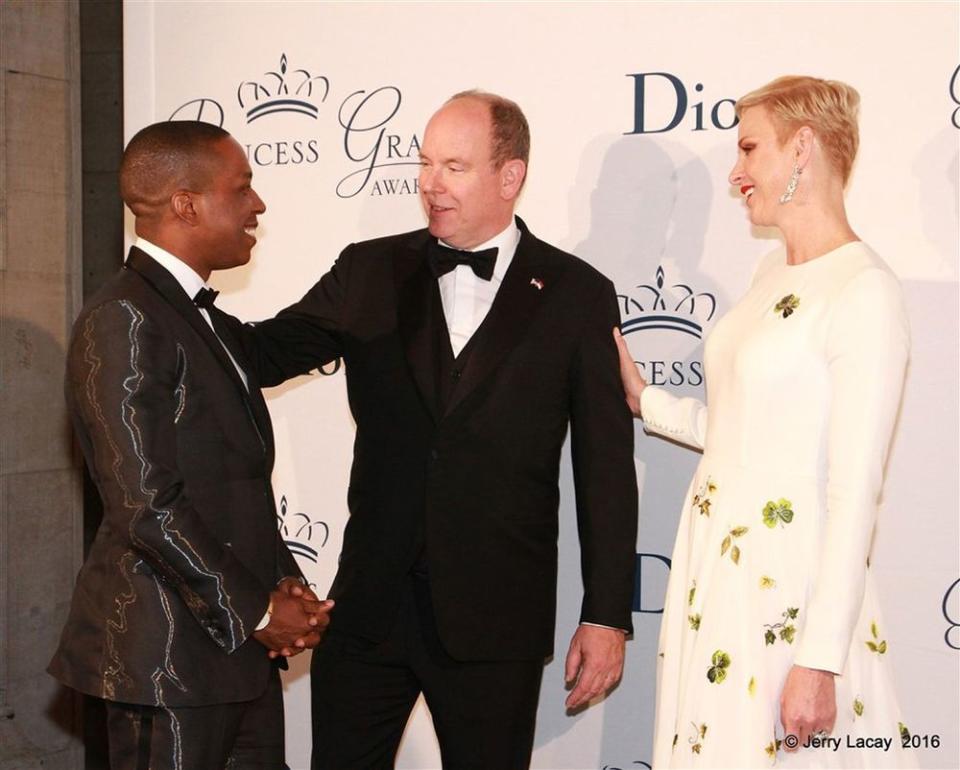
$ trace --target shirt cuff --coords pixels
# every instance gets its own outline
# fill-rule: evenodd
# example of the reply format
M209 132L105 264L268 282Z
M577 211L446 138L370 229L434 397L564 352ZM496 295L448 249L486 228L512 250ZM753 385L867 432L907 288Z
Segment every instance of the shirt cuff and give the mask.
M271 600L259 624L255 627L255 631L260 631L268 626L271 618L273 607L272 600Z
M579 624L582 626L589 626L608 629L615 630L619 631L625 634L625 635L631 633L625 629L619 628L614 626L610 626L602 624L583 621Z

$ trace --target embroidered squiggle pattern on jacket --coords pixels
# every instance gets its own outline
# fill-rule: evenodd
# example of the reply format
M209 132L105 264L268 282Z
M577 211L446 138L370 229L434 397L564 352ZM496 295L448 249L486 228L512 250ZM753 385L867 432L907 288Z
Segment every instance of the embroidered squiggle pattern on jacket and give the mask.
M186 406L186 392L187 360L183 347L177 342L177 369L180 373L180 377L176 388L174 392L178 402L174 417L175 424L179 422L181 416Z
M154 575L154 580L159 600L164 612L167 623L167 636L164 648L164 657L162 666L157 667L151 677L154 687L155 702L159 705L166 705L163 690L162 680L166 678L182 692L186 692L187 688L183 684L175 670L172 658L172 648L176 630L175 620L169 602L169 598L162 586L158 577Z
M106 699L115 699L118 685L130 684L131 680L124 670L124 664L117 650L115 634L125 634L128 629L125 609L136 600L136 593L129 575L126 553L116 565L128 589L114 598L115 619L108 618L105 625L106 635L101 663L101 696ZM93 337L94 318L92 314L85 322L83 336L85 341L84 360L88 366L85 393L87 400L102 430L102 434L111 449L114 460L111 467L115 478L120 479L121 452L108 428L97 396L96 381L102 365L100 358L94 353L95 343Z
M128 301L122 300L117 303L130 315L130 323L127 332L130 374L121 383L125 394L121 402L121 419L130 440L132 454L139 462L139 495L134 495L123 477L123 459L129 454L121 451L104 416L97 384L102 362L97 352L94 331L98 316L105 306L91 313L84 326L85 345L84 358L88 366L85 390L88 404L112 453L111 472L123 496L124 506L133 511L128 528L131 541L137 548L152 556L163 572L177 582L184 600L198 615L207 613L207 603L187 585L177 570L172 568L167 558L138 534L144 516L149 510L155 513L164 541L183 557L187 564L197 575L212 578L216 587L216 603L224 611L231 647L235 648L247 635L242 619L234 609L228 593L224 590L222 573L209 569L187 538L174 526L172 509L155 507L157 490L148 488L147 480L153 468L143 449L143 436L137 421L139 416L135 402L145 378L140 362L141 353L140 332L145 320L143 313Z
M135 602L137 598L136 591L130 578L130 563L134 554L128 552L122 556L117 565L119 571L123 578L128 590L114 597L115 619L108 618L106 622L106 637L102 655L101 670L101 697L112 700L117 698L117 688L132 683L131 677L125 673L124 664L117 649L115 634L124 634L129 630L126 614L127 607Z

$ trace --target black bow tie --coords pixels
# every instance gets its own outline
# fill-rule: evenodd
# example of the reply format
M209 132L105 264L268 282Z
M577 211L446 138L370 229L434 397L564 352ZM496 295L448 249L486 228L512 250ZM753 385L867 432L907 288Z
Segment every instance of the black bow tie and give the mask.
M203 286L194 297L193 301L197 307L209 310L214 304L219 292Z
M453 270L459 265L469 265L476 276L487 281L492 279L498 250L496 247L473 252L454 249L445 246L431 238L428 248L428 261L432 273L437 278Z

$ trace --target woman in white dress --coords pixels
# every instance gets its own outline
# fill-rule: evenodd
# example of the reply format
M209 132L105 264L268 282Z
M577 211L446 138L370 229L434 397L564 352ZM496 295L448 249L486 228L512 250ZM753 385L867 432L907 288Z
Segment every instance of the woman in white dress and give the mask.
M778 227L786 244L763 259L744 298L715 326L705 346L707 405L645 383L618 333L627 402L649 430L703 449L703 456L685 499L675 546L659 644L657 707L653 767L910 767L914 757L902 749L901 736L906 734L893 691L887 630L879 612L869 566L869 555L887 451L898 410L910 344L899 282L880 257L857 237L847 221L842 194L858 147L858 92L843 83L806 77L783 77L745 96L736 104L739 123L738 158L729 178L742 194L752 225Z

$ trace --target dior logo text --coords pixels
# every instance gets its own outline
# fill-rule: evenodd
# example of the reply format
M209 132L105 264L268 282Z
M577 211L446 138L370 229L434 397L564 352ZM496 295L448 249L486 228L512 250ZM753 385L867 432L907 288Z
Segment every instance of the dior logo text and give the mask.
M671 560L665 556L653 553L636 553L636 559L634 593L632 611L640 613L663 614L663 599L667 579L671 566ZM660 576L658 580L652 581L655 575Z
M688 105L691 99L687 88L678 76L665 72L645 72L641 73L628 73L627 78L633 78L634 128L624 134L641 134L664 133L680 127L686 117L691 131L704 131L711 126L716 129L727 130L737 125L738 120L734 113L735 99L723 98L712 102L699 99ZM659 104L662 98L674 106L673 115L667 119L670 110L657 110L657 115L651 116L647 109L649 104ZM699 95L704 89L703 83L696 82L693 87L694 94Z

